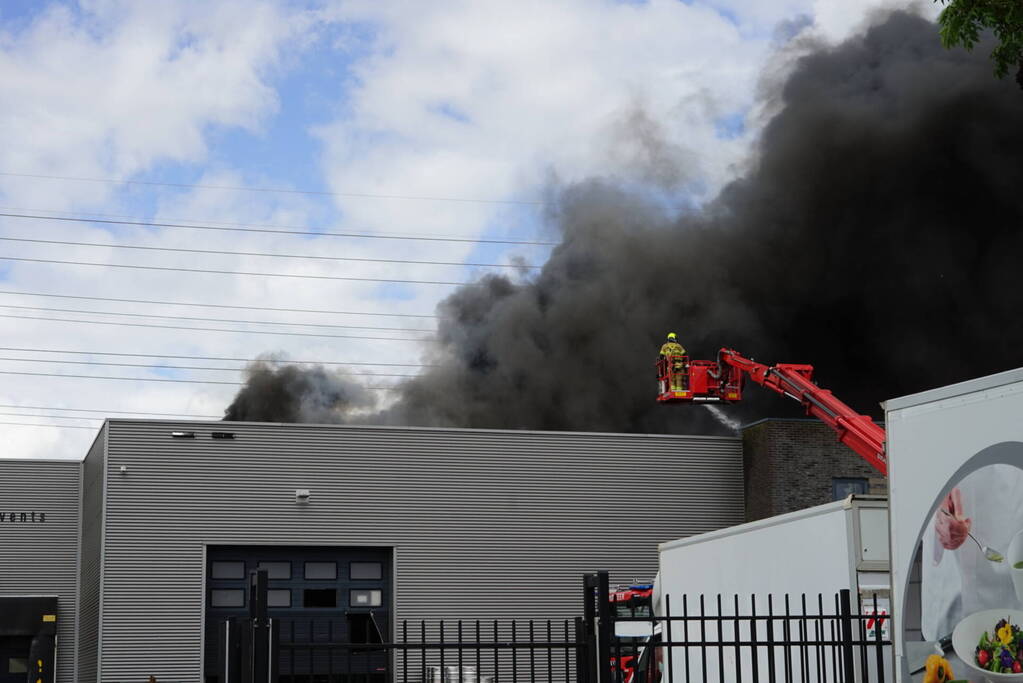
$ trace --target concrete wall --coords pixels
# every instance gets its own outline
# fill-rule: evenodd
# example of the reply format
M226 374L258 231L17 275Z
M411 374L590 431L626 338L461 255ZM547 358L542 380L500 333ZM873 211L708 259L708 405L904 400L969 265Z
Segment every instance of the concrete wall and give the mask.
M81 463L77 461L0 459L0 591L0 597L14 597L34 595L57 596L57 661L56 680L61 683L73 681L79 526L79 496Z
M868 494L887 495L887 481L861 457L838 441L834 431L820 421L811 419L766 419L742 427L745 479L746 519L751 521L823 504L832 501L832 482L835 477L868 479Z
M657 542L737 524L743 520L742 442L735 438L226 423L196 423L112 420L107 423L99 659L99 681L147 680L199 681L203 620L204 549L207 545L374 546L395 549L394 619L559 618L579 615L581 573L608 568L614 581L651 580L657 568ZM296 505L295 489L312 489L311 503ZM232 440L211 439L212 431L233 431ZM171 431L194 431L195 439L172 438Z

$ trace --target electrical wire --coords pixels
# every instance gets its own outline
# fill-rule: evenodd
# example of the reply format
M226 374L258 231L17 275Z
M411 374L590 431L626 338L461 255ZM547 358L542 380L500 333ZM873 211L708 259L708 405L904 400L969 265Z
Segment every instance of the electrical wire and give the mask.
M21 358L0 357L0 361L48 363L97 366L171 369L180 370L195 370L228 371L233 372L244 371L245 367L214 367L135 363L118 363L95 361L78 361L54 359L43 359ZM418 376L413 374L380 373L368 372L339 372L335 371L334 374L345 376L397 377L408 378Z
M442 281L381 278L372 278L345 276L336 276L301 274L233 271L162 266L146 266L131 264L118 264L31 258L23 257L0 256L0 260L23 262L42 263L127 269L210 274L255 276L321 280L346 281L432 285L459 286L471 283L462 281Z
M286 308L259 306L215 304L208 303L131 299L31 292L0 290L0 294L11 295L103 301L110 302L184 306L195 307L222 308L244 310L254 310L280 312L291 312L325 314L401 317L434 318L438 316L421 314L368 312L350 311L340 311L316 309Z
M0 370L0 374L5 375L33 376L101 380L110 380L142 382L202 384L233 386L244 386L244 382L219 381L215 380L195 380L171 378L148 378L104 376L50 373ZM377 386L359 385L365 389L389 391L396 390L398 386Z
M121 220L50 215L37 215L22 213L17 211L0 212L1 217L42 220L148 227L236 232L245 232L267 234L280 234L300 236L422 241L543 246L556 246L558 242L527 240L508 240L481 238L462 238L435 236L394 235L321 231L276 228L268 226L227 227L195 222L182 222L176 223L121 219Z
M84 429L92 431L96 431L99 427L94 426L90 427L74 425L35 423L16 422L6 421L0 421L0 425L28 426L37 427L57 428L80 429Z
M0 176L52 180L133 185L170 187L188 189L204 189L264 193L272 193L359 198L388 199L451 202L540 206L543 202L532 200L524 200L431 196L327 191L319 190L213 185L120 179L65 176L8 172L0 172Z
M0 408L4 408L8 409L15 408L20 409L43 410L74 412L84 412L108 414L136 415L143 416L177 417L207 419L220 419L221 416L195 414L173 413L150 412L128 411L91 409L69 408L64 408L48 406L29 406L9 404L0 404ZM84 419L103 419L101 418L81 418Z
M187 355L131 353L100 351L86 351L13 347L0 347L0 351L70 354L75 355L106 356L149 358L169 358L190 360L230 361L247 363L256 362L262 362L276 364L346 365L357 366L388 366L411 367L438 367L432 364L385 362L380 363L368 362L341 361L301 360L284 360L272 358L251 358L217 357Z
M247 330L216 328L169 325L107 321L80 320L9 314L0 314L0 318L34 320L50 322L59 322L102 325L197 331L204 331L249 334L333 338L338 339L352 339L386 341L415 342L436 342L440 340L432 338L401 338L348 335L340 335L321 333L284 332L263 330Z
M14 309L100 315L123 316L177 320L183 320L248 324L278 325L293 327L313 327L343 329L360 329L384 331L394 331L416 333L422 332L426 334L434 330L419 328L382 327L369 326L310 323L301 323L270 321L227 319L138 313L55 308L5 304L0 303L0 308L10 308Z
M467 267L540 269L539 266L520 264L502 264L467 262L454 262L427 260L386 259L328 256L301 254L286 254L262 252L244 252L224 250L193 249L101 243L10 237L0 237L0 241L21 242L54 245L125 249L182 253L239 256L250 256L278 258L356 262Z
M103 418L83 416L72 416L52 415L25 413L0 412L0 416L13 417L31 417L51 419L81 420L96 421L103 421Z

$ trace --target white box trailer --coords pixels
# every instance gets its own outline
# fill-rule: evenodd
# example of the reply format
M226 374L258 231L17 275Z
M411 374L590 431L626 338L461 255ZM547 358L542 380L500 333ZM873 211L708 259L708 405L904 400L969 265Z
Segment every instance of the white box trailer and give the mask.
M680 597L684 594L733 594L762 596L792 594L835 594L842 589L871 594L889 591L888 501L884 496L851 496L843 500L720 530L659 544L659 592Z
M718 616L733 615L737 598L741 614L749 615L754 598L757 614L767 614L769 595L775 614L784 613L785 598L788 594L791 614L803 613L802 599L806 596L806 611L817 615L821 595L825 614L835 614L835 595L847 588L864 602L860 609L873 610L875 596L879 613L888 614L890 597L888 499L877 496L852 496L843 500L659 545L659 570L653 597L656 616L682 616L684 595L689 615L698 614L702 595L704 614ZM672 648L673 680L718 680L717 652L704 662L697 650ZM739 640L749 640L750 628L726 623L720 641L734 640L733 626L739 628ZM690 628L687 639L717 642L716 631L712 625L697 637ZM729 679L736 666L734 650L729 649L725 657L725 681ZM671 642L683 640L681 622L671 622ZM882 639L889 640L888 620L881 621ZM659 621L660 638L667 640L667 622ZM748 647L739 656L749 658L751 651ZM721 613L716 609L721 594ZM685 668L688 657L689 676Z
M887 401L884 405L890 470L893 619L899 681L919 681L921 660L958 629L969 630L970 621L989 610L1001 610L1007 615L1023 612L1023 563L1023 531L1023 367ZM953 649L946 654L957 677L977 681L989 676L973 665L976 644L953 638ZM953 517L963 534L968 530L972 537L951 538L947 526ZM982 548L996 549L1004 561L993 560ZM994 632L995 623L981 625Z

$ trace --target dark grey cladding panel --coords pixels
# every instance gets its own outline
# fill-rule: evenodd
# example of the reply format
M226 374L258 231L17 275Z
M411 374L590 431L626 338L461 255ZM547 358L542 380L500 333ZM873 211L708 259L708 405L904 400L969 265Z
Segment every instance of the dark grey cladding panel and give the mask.
M57 680L73 681L75 635L77 560L79 532L79 495L81 462L66 460L30 460L0 459L0 596L56 596L58 601L57 618L58 655L57 664Z
M102 547L106 428L105 424L84 460L82 475L82 533L80 567L80 603L77 633L79 648L76 666L80 683L92 683L97 680L99 637L99 621L101 554Z
M613 571L612 581L651 580L657 568L657 543L744 521L741 441L736 438L226 423L110 421L102 623L102 681L144 679L199 680L203 590L203 544L362 545L395 547L396 619L529 617L561 618L579 615L581 573L603 568ZM309 504L296 504L296 489L310 489ZM233 431L235 439L211 439L212 431ZM193 432L195 438L172 438L171 431Z

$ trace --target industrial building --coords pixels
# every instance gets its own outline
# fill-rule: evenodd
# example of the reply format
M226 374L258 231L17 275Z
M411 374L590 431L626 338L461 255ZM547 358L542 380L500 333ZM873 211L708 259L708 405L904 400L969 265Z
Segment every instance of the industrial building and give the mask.
M56 645L56 668L41 672L42 681L217 681L215 635L219 621L245 610L247 572L261 567L269 572L271 615L336 615L338 627L354 634L371 622L385 639L403 619L548 618L577 616L583 572L609 568L614 581L650 580L657 567L657 542L741 523L745 519L742 439L735 437L676 436L111 419L105 423L83 462L0 459L0 598L30 614L16 623L0 615L0 667L16 674L36 664L28 656Z

